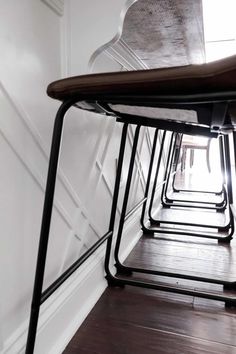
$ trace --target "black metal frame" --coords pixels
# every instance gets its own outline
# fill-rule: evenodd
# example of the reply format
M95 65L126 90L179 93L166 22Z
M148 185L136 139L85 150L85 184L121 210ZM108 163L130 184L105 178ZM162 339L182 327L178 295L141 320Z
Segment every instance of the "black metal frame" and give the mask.
M61 275L45 290L43 292L43 283L45 268L48 244L54 196L55 191L56 179L61 143L65 114L78 100L74 99L63 102L58 111L55 120L51 146L51 148L49 164L44 203L38 252L34 285L33 292L30 316L29 327L25 354L32 354L34 350L37 329L40 307L47 299L51 295L71 276L97 249L100 246L108 239L108 244L113 232L115 212L113 207L111 214L111 220L108 232L103 235L100 239L81 256ZM122 137L126 136L127 125L124 125ZM123 140L121 139L120 156L124 148L122 145Z
M186 189L176 188L175 183L175 179L176 175L174 175L172 182L172 186L173 192L177 193L181 192L186 193L184 192L196 193L200 193L217 195L221 195L223 192L224 179L222 182L222 188L220 191L216 191L200 190ZM221 147L222 144L220 142L220 156L221 168L222 178L223 176L224 166L223 155L223 151ZM178 149L178 155L177 159L179 162L180 156L181 144L183 136L183 134L182 134L179 148ZM177 165L176 163L175 170L176 172L177 166ZM221 138L220 136L219 138Z
M194 199L190 200L186 199L187 200L181 199L171 198L167 195L169 184L170 177L171 173L171 168L173 164L173 160L174 156L172 156L170 164L171 165L166 167L169 168L168 176L167 178L168 182L162 194L162 200L163 206L168 207L174 205L174 206L196 208L200 207L204 209L211 209L221 211L225 210L227 201L225 188L222 180L222 190L219 192L213 192L200 190L198 191L194 190L180 189L178 191L174 185L176 173L174 173L172 180L172 186L173 192L185 192L209 194L219 195L223 195L222 201L218 202L214 202L195 200ZM224 176L225 172L223 156L222 140L219 136L220 157L221 169L222 178ZM178 149L178 160L180 153L180 149ZM177 172L177 163L175 166L175 172ZM178 204L178 202L181 203L182 204ZM195 205L191 205L194 203ZM174 155L174 150L173 153Z
M177 190L174 186L174 180L176 175L175 173L173 179L172 183L172 187L174 192L189 192L194 193L213 194L218 196L223 194L223 198L221 202L208 202L195 200L189 201L191 200L186 200L186 202L191 203L196 203L201 204L201 208L205 208L203 204L206 204L213 205L212 209L218 211L225 210L225 209L227 205L227 200L225 184L225 176L226 172L225 163L224 153L223 142L223 137L221 134L218 139L219 139L220 164L220 167L222 179L222 187L221 191L217 191L197 190L199 191L193 190L180 190L182 189ZM185 200L172 199L167 196L167 189L166 187L165 196L166 201L170 202L182 202ZM188 207L192 207L194 206L188 205Z
M128 193L131 181L135 152L137 145L140 126L149 126L161 129L168 129L174 131L184 132L188 134L210 135L217 135L224 119L212 121L209 126L195 125L168 121L117 113L117 120L124 123L121 140L116 179L114 189L109 228L108 232L67 270L50 286L42 292L49 236L56 179L65 113L74 105L80 108L85 100L91 107L91 111L101 112L114 117L116 114L106 103L129 103L136 105L174 107L191 109L193 106L198 112L205 104L208 108L209 104L217 107L221 110L222 103L231 99L236 99L236 92L230 92L226 93L222 93L189 95L149 97L127 97L115 95L98 97L99 95L89 96L91 97L81 96L75 97L62 103L57 113L54 125L49 164L40 236L33 294L28 335L26 347L26 354L32 354L34 349L39 313L41 304L93 253L101 244L107 240L107 245L105 259L105 265L106 277L109 285L120 286L129 285L161 290L222 301L229 305L236 305L236 300L225 296L218 296L214 294L175 287L153 284L146 282L120 278L113 276L110 270L110 261L114 231L115 220L124 154L128 124L137 124L132 151L125 196L123 203L121 219L122 223L125 221ZM204 279L197 277L191 277L192 280L220 283L215 279ZM132 271L146 273L147 271L143 269L126 268L129 274ZM219 282L230 287L234 288L235 283L227 282ZM186 276L169 274L169 276L175 276L187 278ZM121 238L121 233L123 227L121 224L120 229L120 235L117 239ZM161 275L155 271L150 271L151 274ZM118 256L119 244L115 248ZM88 109L83 106L82 109Z
M225 302L227 306L236 306L236 297L234 298L228 296L224 296L198 291L186 289L182 289L174 286L169 286L150 283L138 280L131 280L126 278L122 278L122 276L128 276L134 273L149 274L160 276L170 277L195 281L222 285L226 288L236 290L236 282L228 281L212 278L193 276L171 272L159 271L128 266L124 266L119 259L119 251L123 229L127 205L127 201L133 170L134 160L137 144L137 133L135 139L133 146L128 173L127 182L121 214L122 216L120 220L117 237L115 245L114 258L115 258L117 271L118 276L113 276L108 266L106 268L108 284L112 286L122 286L127 285L145 287L153 289L175 292L181 294L191 295ZM152 153L150 159L150 163L145 192L142 213L141 217L143 217L145 213L145 209L148 197L148 193L154 157L154 153ZM108 250L106 254L107 265L110 258L110 250ZM156 145L156 133L155 133L153 145ZM139 125L136 129L136 134L139 129ZM233 225L231 229L235 229Z
M168 221L154 218L152 215L152 202L149 208L149 213L148 213L151 226L160 226L160 224L175 225L180 225L203 228L206 227L209 229L218 229L218 231L229 231L233 222L234 222L232 215L230 212L229 207L227 208L229 216L229 220L228 224L224 225L209 225L198 223L192 223L176 221ZM161 195L161 200L164 207L175 207L175 209L180 207L184 208L189 207L189 204L181 203L183 204L173 203L174 202L167 204L163 203L164 196L168 187L170 177L171 173L171 168L173 165L174 150L175 148L176 135L175 137L175 142L172 135L171 147L169 150L167 161L167 166L165 172L164 179L165 183L163 185ZM159 232L166 233L168 230L152 229L151 230L143 226L143 230L148 233ZM195 205L190 207L203 209L215 209L215 208L205 207L200 204L199 206ZM153 201L156 188L156 182L153 186L152 196L151 200ZM196 231L195 233L183 231L184 234L192 236L196 236ZM225 199L226 199L223 211L226 207L227 203L227 195L225 191ZM231 232L226 236L229 241L229 235L231 236ZM205 234L204 237L212 237L207 234ZM216 239L222 239L222 236L220 236ZM216 208L219 211L221 211L221 209ZM175 233L175 229L174 231L171 233Z
M208 238L213 238L218 240L222 242L228 242L231 240L233 233L234 220L232 214L228 210L229 216L229 223L221 227L219 225L215 226L215 225L210 226L205 224L200 224L181 222L170 221L170 222L163 220L157 220L153 218L152 214L153 206L153 202L155 198L155 194L157 187L157 177L159 173L160 165L163 152L163 148L165 143L165 133L164 133L160 148L158 159L156 167L155 176L151 194L150 198L150 202L148 210L148 215L151 227L148 227L144 220L144 213L142 213L141 222L143 232L150 235L154 235L155 232L160 234L167 233L179 235L194 236ZM199 231L192 231L184 229L169 228L169 229L160 228L160 223L164 224L177 225L183 225L197 227L202 228L204 227L208 229L207 232L203 230ZM223 234L216 236L209 233L210 228L214 229L218 229L220 231L229 231L228 235ZM174 148L173 142L174 140L174 135L172 135L170 145L169 153L167 159L167 166L171 165L170 164L170 160L171 152ZM164 187L168 183L168 179L167 175L168 173L168 169L165 169L162 185ZM156 225L159 228L155 228ZM163 188L162 193L163 195Z
M172 153L172 155L171 153L171 149L169 149L168 159L169 163L169 164L166 165L165 171L165 175L164 180L167 181L163 184L163 188L162 199L163 199L165 189L166 191L168 190L168 186L170 179L171 176L173 176L172 180L172 184L176 176L177 168L180 152L181 142L177 150L177 155L176 152L176 143L173 142ZM167 202L185 202L189 203L208 204L212 204L214 205L218 203L209 202L194 200L185 200L171 199L168 197L165 198L169 201ZM184 190L182 191L187 192L208 193L215 194L215 192L188 190ZM182 203L179 207L195 207L190 204L187 205ZM168 207L173 205L172 204L168 205L167 205L163 200L163 205ZM171 170L174 165L174 171ZM179 190L176 192L180 192L183 190ZM201 206L196 206L197 209ZM177 138L177 134L175 138L176 140ZM173 191L175 191L174 189L173 187ZM220 205L222 202L218 204ZM175 204L172 206L176 206ZM170 159L171 154L172 156ZM204 206L201 207L204 208ZM222 193L221 191L220 194Z

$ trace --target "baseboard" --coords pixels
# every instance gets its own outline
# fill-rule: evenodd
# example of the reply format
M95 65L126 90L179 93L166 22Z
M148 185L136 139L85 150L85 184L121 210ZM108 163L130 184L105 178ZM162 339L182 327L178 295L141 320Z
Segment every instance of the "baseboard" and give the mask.
M52 354L61 353L65 346L88 314L107 286L104 276L104 272L103 261L105 249L105 244L96 252L63 284L58 291L49 298L41 308L37 336L34 354L48 353ZM20 326L4 344L2 354L23 354L25 351L25 345L27 336L28 324L28 319Z
M49 298L41 308L34 354L40 354L44 353L53 354L60 354L64 349L102 294L107 286L104 276L104 263L105 245L102 245L62 286L62 287ZM20 326L4 344L2 354L23 354L25 351L25 347L28 325L28 319ZM141 236L140 232L132 233L126 240L120 252L120 258L122 262L133 248ZM132 218L124 230L127 232L137 227L137 221Z

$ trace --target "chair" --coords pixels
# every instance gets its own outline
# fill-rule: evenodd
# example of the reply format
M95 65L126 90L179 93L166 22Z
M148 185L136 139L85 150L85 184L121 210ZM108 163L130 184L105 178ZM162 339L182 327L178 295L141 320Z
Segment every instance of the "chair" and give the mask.
M187 151L190 150L190 167L192 167L194 162L194 151L197 150L204 150L206 153L206 160L207 166L209 173L211 172L210 161L209 156L211 139L208 139L201 137L192 136L184 135L182 141L181 147L182 147L181 168L182 173L186 166L186 163Z
M234 111L236 106L236 56L234 56L211 64L195 65L174 68L98 74L78 76L57 81L49 85L47 92L49 96L62 102L55 119L48 174L36 270L26 354L32 353L34 345L40 306L82 263L86 257L81 257L47 289L42 291L52 211L53 201L63 126L65 114L72 106L110 116L116 117L116 121L123 124L115 184L108 232L102 236L96 247L107 241L105 265L106 278L110 286L123 286L128 285L161 290L216 300L225 302L229 306L236 306L236 298L190 289L186 289L171 285L167 286L135 279L114 276L110 268L110 259L115 241L115 256L119 270L123 274L130 274L134 272L160 275L157 271L126 267L118 262L118 252L124 224L135 157L139 136L140 126L147 126L186 134L210 137L218 136L222 131L226 133L234 129L236 122ZM129 124L137 125L135 133L120 219L118 233L116 240L114 238L114 228L127 133ZM229 203L233 201L231 184L230 161L228 140L225 138L226 163L228 175L227 184ZM208 279L204 277L190 277L186 275L174 274L175 278L191 279L230 286L235 286L234 282L225 281L221 279ZM162 275L173 277L173 273L166 273ZM144 196L147 198L148 188L148 182ZM92 254L93 248L86 255ZM182 112L188 112L183 117Z

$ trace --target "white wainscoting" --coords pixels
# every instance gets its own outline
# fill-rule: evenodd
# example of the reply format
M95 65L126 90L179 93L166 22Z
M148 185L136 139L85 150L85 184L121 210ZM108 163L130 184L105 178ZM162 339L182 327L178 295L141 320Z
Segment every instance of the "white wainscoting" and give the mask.
M53 121L59 103L54 102L46 97L46 87L48 83L62 75L82 70L84 63L80 62L78 53L74 56L74 49L83 50L84 41L76 36L75 25L79 18L68 9L75 1L38 1L24 0L24 2L4 2L0 16L0 42L3 54L0 69L1 78L0 89L1 112L0 117L0 145L1 177L0 182L1 200L0 207L1 229L1 249L0 266L1 282L4 286L1 292L0 319L0 352L6 354L23 353L26 339L44 195ZM66 118L56 191L46 269L44 288L59 276L78 256L107 231L115 176L120 134L122 126L112 119L72 109ZM103 266L105 244L44 304L41 310L36 347L36 353L60 353L106 287ZM140 139L135 163L134 176L129 204L129 210L138 202L144 191L148 158L150 154L152 135L148 128L142 128L140 134ZM122 246L121 254L124 259L140 237L138 214L134 214L125 227L125 240ZM107 57L109 64L100 61L98 70L102 70L102 65L120 71L126 61L128 70L133 65L142 65L133 57L131 64L131 53L124 59L129 50L122 45L122 64ZM134 128L130 128L128 133L127 152L125 167L126 172L134 134ZM80 0L81 12L87 13L89 4ZM116 217L119 217L121 203L120 199ZM115 10L126 1L121 0ZM116 47L116 54L120 50Z
M64 0L40 0L43 2L48 6L54 11L55 11L55 13L61 16L63 15L64 11Z

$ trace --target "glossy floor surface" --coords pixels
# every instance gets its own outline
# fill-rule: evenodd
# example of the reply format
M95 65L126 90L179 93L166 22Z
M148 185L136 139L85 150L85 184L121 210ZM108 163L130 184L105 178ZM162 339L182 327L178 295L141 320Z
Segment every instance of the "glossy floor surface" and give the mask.
M195 297L126 286L125 288L107 288L104 293L65 350L64 354L157 354L200 354L204 353L225 354L231 354L236 353L236 308L225 308L224 303ZM143 236L125 261L125 265L187 274L215 278L232 281L236 280L236 240L232 240L230 244L220 244L215 240L192 237L156 234L157 237ZM197 289L235 296L236 292L223 291L222 285L213 285L174 278L160 277L148 275L136 275L135 278L156 281L161 284L168 284ZM201 221L207 221L207 211L201 215ZM174 213L170 212L174 218ZM218 213L214 213L216 218Z

